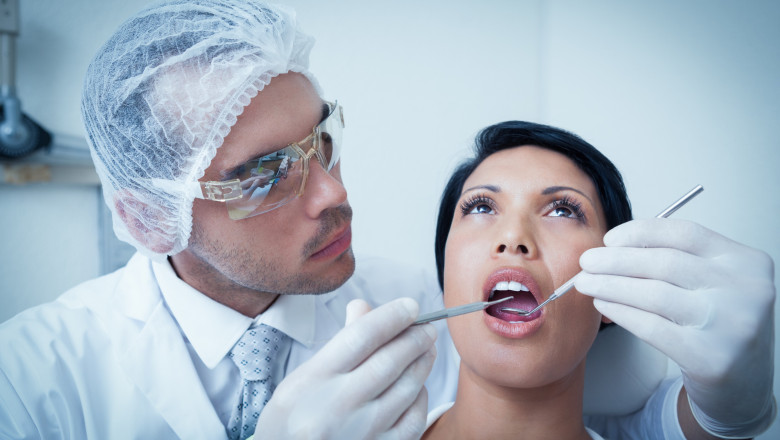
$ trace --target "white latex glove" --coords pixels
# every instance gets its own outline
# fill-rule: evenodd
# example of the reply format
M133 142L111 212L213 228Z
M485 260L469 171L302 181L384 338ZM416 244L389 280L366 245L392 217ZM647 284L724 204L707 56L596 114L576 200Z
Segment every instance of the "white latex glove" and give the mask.
M773 261L767 254L740 244L692 222L666 219L632 221L614 228L604 238L605 247L588 250L579 258L583 272L574 283L578 291L595 298L594 305L603 314L661 351L680 366L693 413L700 425L711 434L723 437L743 438L758 435L769 427L776 414L776 404L772 393L773 369L775 285Z
M302 364L279 384L260 416L255 433L254 439L418 439L424 431L427 413L427 392L423 385L432 368L436 353L435 348L436 330L431 324L409 327L419 313L418 303L408 298L402 298L383 305L372 311L365 301L355 300L348 304L346 327L309 360Z

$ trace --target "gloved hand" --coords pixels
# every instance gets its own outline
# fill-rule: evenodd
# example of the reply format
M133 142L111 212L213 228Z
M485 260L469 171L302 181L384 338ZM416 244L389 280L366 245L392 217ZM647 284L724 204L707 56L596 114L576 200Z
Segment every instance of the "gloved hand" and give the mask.
M261 414L255 433L254 439L356 439L369 438L398 439L418 439L425 428L427 409L427 392L423 385L432 368L435 357L436 329L430 324L409 327L419 313L418 304L409 298L402 298L383 305L371 311L366 301L354 300L348 304L346 326L313 357L301 365L281 382Z
M758 435L771 425L777 410L772 392L773 368L775 286L773 261L767 254L735 242L697 224L681 220L652 219L628 222L609 231L604 238L605 247L588 250L579 258L583 273L576 278L575 285L579 292L594 297L594 305L603 314L661 351L680 366L694 416L702 427L711 434L723 437L743 438Z

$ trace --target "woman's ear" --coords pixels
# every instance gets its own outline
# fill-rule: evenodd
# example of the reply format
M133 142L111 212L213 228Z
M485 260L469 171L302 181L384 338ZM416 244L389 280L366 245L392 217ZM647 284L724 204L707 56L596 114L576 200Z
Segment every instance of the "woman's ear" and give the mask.
M605 316L606 315L602 315L601 318L601 322L604 324L611 324L613 321Z
M160 254L166 254L173 248L174 244L169 237L163 234L160 228L155 228L154 224L160 221L169 221L162 216L159 209L153 208L141 201L133 194L125 190L121 190L115 194L114 201L115 210L120 219L126 226L129 232L137 242L153 252Z

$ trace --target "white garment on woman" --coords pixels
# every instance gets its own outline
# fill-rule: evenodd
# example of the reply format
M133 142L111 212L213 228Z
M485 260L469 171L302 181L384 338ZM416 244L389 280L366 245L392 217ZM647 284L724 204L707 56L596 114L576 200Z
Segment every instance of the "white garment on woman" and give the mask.
M448 402L437 407L432 410L428 415L427 419L426 430L430 428L441 416L453 406L454 402ZM601 435L587 427L585 429L592 439L593 440L605 440Z

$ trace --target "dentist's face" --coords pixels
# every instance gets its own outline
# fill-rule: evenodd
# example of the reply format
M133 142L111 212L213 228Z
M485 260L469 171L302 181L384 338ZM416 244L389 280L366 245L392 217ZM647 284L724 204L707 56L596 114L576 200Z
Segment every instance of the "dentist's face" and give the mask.
M193 205L193 229L188 248L172 258L179 276L213 299L253 317L262 311L277 294L296 294L329 292L343 284L354 271L354 259L351 248L351 210L341 178L339 164L328 173L316 160L312 160L304 193L278 209L240 220L230 220L224 203L196 199ZM299 73L287 73L274 78L244 109L206 171L202 181L219 181L222 177L222 171L232 169L250 160L270 153L305 138L323 118L323 102L311 82Z
M602 318L592 305L591 298L572 292L549 304L539 312L525 318L503 312L500 307L513 307L529 310L548 297L557 287L579 272L578 258L586 249L602 245L606 222L596 189L589 177L563 154L533 146L521 146L495 153L480 164L465 183L456 208L445 250L444 299L447 307L509 296L513 298L482 313L468 314L448 320L449 328L462 359L462 374L470 374L500 386L519 387L537 387L563 380L578 368L584 368L583 360L597 333Z

